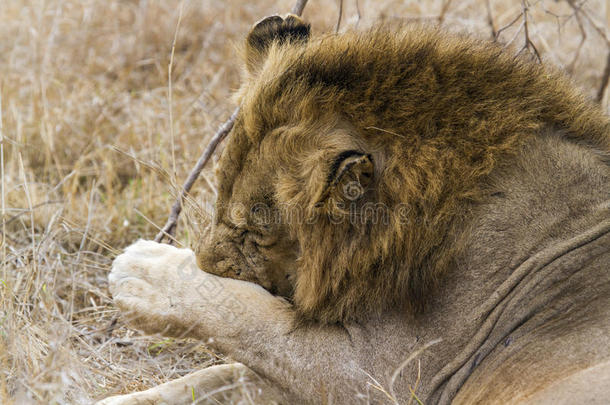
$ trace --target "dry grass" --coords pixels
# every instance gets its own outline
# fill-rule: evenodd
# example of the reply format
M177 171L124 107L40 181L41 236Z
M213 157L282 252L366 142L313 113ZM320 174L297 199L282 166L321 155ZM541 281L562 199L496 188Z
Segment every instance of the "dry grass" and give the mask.
M233 109L229 95L238 86L239 70L234 45L240 42L253 22L266 15L290 10L292 1L271 2L148 0L2 0L0 7L0 126L2 137L2 216L0 338L0 401L4 403L89 403L106 395L146 388L223 360L196 342L147 337L124 326L110 300L106 278L110 261L125 246L139 238L151 238L165 219L176 183L183 180L204 146L208 137ZM532 6L531 38L546 61L568 68L577 82L592 98L597 92L609 49L601 34L607 32L610 10L604 0L590 0L585 7L594 22L582 17L587 36L577 60L573 63L581 38L577 18L557 17L543 10L545 6L560 17L573 13L566 1L543 0ZM435 20L445 1L359 1L362 27L379 18L409 18ZM469 0L450 3L442 23L452 28L490 37L485 0ZM205 220L204 209L213 199L213 188L205 181L198 182L186 220L179 225L178 239L187 247ZM304 13L318 32L335 29L338 3L311 0ZM491 1L496 29L508 23L521 11L521 1ZM355 0L344 0L342 27L357 23ZM168 91L168 66L175 34L171 103ZM512 39L519 22L501 34L502 42ZM522 47L523 33L515 38L515 47ZM609 97L606 93L602 101L607 107ZM183 16L178 28L181 3Z

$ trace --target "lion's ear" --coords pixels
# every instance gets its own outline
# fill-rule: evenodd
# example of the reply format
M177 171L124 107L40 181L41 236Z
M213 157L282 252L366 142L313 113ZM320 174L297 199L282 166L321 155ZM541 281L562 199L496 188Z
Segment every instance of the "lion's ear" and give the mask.
M275 42L282 44L289 43L304 43L309 39L310 33L310 25L295 15L289 14L286 18L282 18L278 15L267 17L255 24L247 37L246 44L246 63L249 73L255 73L263 64L270 46Z
M349 150L341 153L336 157L331 166L328 175L325 189L321 194L317 202L322 203L327 200L331 200L335 202L347 203L358 200L362 197L373 180L374 174L374 167L372 155L353 150Z

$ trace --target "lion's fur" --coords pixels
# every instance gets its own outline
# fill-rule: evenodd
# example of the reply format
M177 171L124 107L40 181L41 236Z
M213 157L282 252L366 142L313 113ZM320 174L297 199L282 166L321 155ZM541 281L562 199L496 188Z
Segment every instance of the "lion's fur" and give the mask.
M305 29L293 37L271 34L267 46L248 47L246 82L238 94L242 109L217 167L218 195L213 232L197 250L200 267L219 275L255 281L271 291L291 297L301 317L328 323L358 318L398 305L420 311L453 261L466 235L471 207L489 194L488 175L517 155L526 141L550 129L575 142L586 143L603 152L610 151L610 122L596 105L586 100L562 74L505 50L499 45L426 27L379 27L363 32L354 31L302 41ZM340 201L318 200L331 186L328 175L340 153L354 150L371 156L375 168L372 182L354 204L359 210L368 202L384 208L384 219L359 215L358 220L336 221L350 215ZM300 220L286 220L296 206L303 211ZM265 218L252 206L266 207Z

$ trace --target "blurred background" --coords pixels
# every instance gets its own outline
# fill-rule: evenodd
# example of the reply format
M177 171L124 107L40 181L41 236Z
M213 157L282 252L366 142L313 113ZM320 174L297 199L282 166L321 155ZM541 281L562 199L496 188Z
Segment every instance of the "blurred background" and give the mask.
M1 180L0 279L0 403L87 403L109 395L148 388L206 366L227 361L198 342L143 335L124 326L108 294L106 276L113 257L138 238L152 239L165 221L176 192L218 126L227 119L235 106L230 97L239 85L241 63L236 52L252 24L267 15L289 12L293 1L135 0L0 0L0 158ZM512 52L526 52L564 70L589 97L609 109L610 6L606 0L422 0L418 1L362 0L326 1L310 0L302 16L311 22L314 34L369 26L378 20L400 20L437 25L507 44ZM214 199L213 161L197 182L178 225L177 238L183 246L190 246L204 227Z

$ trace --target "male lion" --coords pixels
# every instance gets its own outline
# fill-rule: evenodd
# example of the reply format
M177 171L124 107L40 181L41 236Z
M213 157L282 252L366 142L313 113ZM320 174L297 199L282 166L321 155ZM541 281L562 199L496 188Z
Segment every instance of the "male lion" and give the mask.
M135 326L145 331L199 338L241 363L210 368L141 393L107 399L106 403L190 402L192 395L208 398L242 377L259 387L255 401L299 403L405 402L413 397L428 403L594 403L610 399L610 123L597 106L585 100L560 73L503 52L500 46L427 28L382 28L309 39L309 27L295 16L266 18L248 35L246 51L247 79L238 96L242 109L219 163L218 194L212 232L194 252L140 240L115 260L109 282L115 300Z

